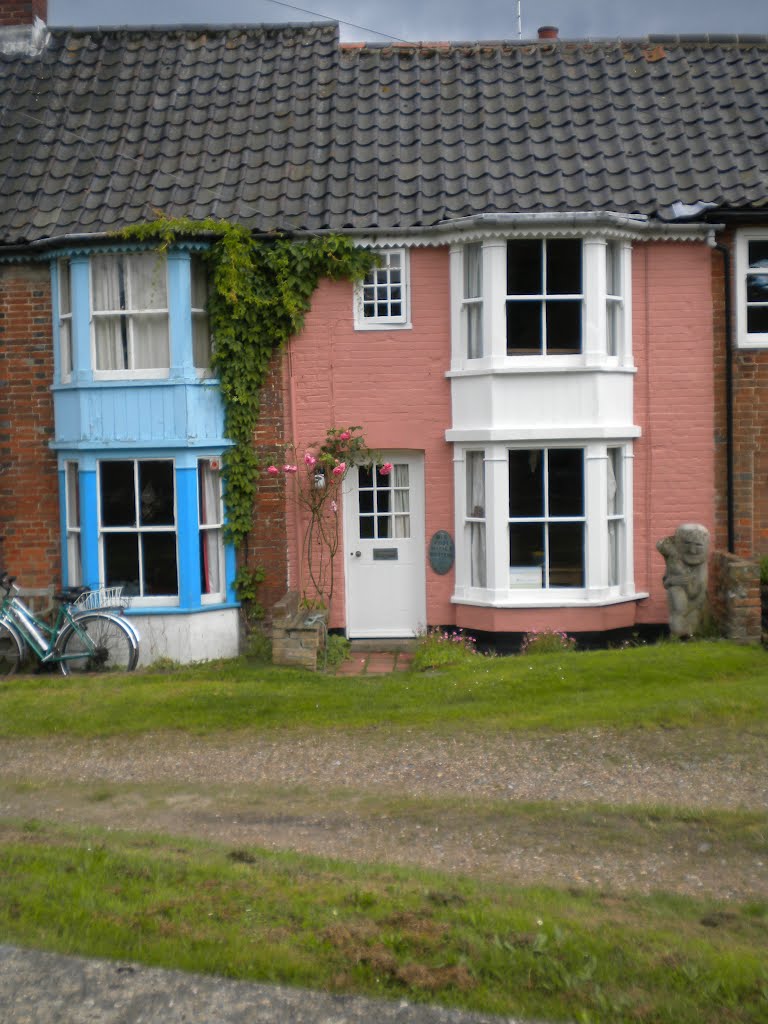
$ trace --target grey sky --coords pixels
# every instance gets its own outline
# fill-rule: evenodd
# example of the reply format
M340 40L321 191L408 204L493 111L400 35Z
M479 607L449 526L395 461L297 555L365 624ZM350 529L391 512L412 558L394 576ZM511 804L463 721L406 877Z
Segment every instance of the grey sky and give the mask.
M517 0L387 0L295 0L295 6L317 13L309 14L269 0L79 0L48 0L48 22L52 25L73 25L250 23L322 20L315 15L324 15L408 40L430 40L513 39L517 37ZM639 37L652 33L715 33L768 34L768 4L761 0L579 0L521 0L523 38L535 38L538 25L558 25L561 38ZM384 37L341 24L341 39L383 41Z

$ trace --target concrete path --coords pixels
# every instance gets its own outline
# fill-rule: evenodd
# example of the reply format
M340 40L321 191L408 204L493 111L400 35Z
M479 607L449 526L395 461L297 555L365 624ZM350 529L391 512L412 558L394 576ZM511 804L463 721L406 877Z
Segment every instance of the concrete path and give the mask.
M402 1002L390 1002L249 983L148 967L126 962L84 959L0 945L0 1020L5 1024L524 1024L518 1019L460 1012Z

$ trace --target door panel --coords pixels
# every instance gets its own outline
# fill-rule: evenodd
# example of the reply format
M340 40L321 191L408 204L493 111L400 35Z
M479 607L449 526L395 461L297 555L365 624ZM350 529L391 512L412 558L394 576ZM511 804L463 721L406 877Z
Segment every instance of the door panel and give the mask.
M425 625L424 510L423 457L413 454L385 453L377 465L353 467L345 482L345 527L347 630L349 637L414 637Z

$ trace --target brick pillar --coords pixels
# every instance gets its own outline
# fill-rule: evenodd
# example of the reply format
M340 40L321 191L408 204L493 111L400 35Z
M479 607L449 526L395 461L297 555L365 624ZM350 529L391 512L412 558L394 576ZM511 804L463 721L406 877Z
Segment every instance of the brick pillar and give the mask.
M259 590L258 600L264 606L269 620L272 607L286 594L288 574L285 479L282 471L277 477L266 474L266 467L273 463L281 467L286 460L281 446L284 442L284 389L281 352L273 356L269 373L261 394L260 418L254 435L254 442L262 469L255 498L252 529L247 541L247 556L249 567L261 566L265 571L265 579Z
M49 445L54 436L54 417L51 390L53 371L50 276L47 265L0 265L0 536L5 536L2 548L3 568L17 576L24 587L41 588L61 579L57 463Z

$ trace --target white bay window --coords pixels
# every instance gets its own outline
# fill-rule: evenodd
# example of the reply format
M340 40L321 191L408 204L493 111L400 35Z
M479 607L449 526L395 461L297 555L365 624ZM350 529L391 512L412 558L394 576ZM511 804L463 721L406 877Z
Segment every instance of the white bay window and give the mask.
M592 440L581 445L524 445L499 442L480 450L471 446L457 452L457 481L466 499L458 514L456 601L498 607L596 604L610 603L633 595L631 531L628 527L628 483L631 467L631 447Z

